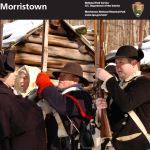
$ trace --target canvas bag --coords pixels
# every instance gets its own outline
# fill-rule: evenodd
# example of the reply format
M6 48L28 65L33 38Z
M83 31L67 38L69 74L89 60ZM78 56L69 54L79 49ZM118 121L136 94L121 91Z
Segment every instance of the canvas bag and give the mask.
M79 110L80 113L83 119L81 124L81 128L79 129L77 129L77 128L70 118L68 117L67 117L73 126L77 131L79 134L79 140L80 148L85 149L89 149L89 148L91 149L94 145L94 143L91 131L90 130L90 122L89 122L88 126L84 120L86 119L90 119L88 120L92 119L91 116L89 116L84 112L82 107L79 102L76 98L68 94L65 94L65 96L69 97L76 105Z
M80 147L83 149L92 148L94 145L94 143L91 131L90 132L90 128L89 130L87 126L84 121L81 126L79 137L79 138Z

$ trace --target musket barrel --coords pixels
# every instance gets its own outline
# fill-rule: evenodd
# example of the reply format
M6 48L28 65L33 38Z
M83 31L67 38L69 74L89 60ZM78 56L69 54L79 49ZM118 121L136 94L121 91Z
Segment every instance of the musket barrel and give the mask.
M102 109L101 112L100 121L101 119L101 137L104 138L111 138L112 136L111 130L108 118L106 109ZM100 51L99 55L100 53L99 60L99 66L100 68L104 68L105 66L105 60L104 45L104 24L103 20L100 20ZM100 87L100 95L103 99L104 97L104 92ZM102 85L102 82L101 83Z

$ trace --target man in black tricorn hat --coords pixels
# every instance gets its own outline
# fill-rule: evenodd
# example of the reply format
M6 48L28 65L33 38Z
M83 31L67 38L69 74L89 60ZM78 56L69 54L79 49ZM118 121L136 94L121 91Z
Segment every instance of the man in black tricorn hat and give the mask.
M46 150L46 145L45 126L42 111L35 103L28 100L27 100L21 96L16 96L13 92L12 88L14 85L15 79L17 74L15 71L15 53L12 51L1 51L0 54L0 150Z
M119 84L113 76L105 70L101 68L97 68L95 76L99 79L103 81L103 86L104 88L112 98L112 103L110 107L108 116L109 116L111 128L113 133L112 144L116 150L145 150L150 148L149 137L148 133L150 133L150 78L141 75L141 71L139 69L140 61L144 56L143 52L129 45L125 45L120 47L117 51L116 56L111 60L114 60L116 64L116 71L120 79L121 80Z
M92 101L90 96L83 88L83 86L87 86L89 84L87 80L83 76L83 71L81 67L78 63L68 63L58 72L53 72L53 75L59 80L57 88L53 85L47 74L42 72L38 75L36 82L39 88L38 94L44 98L52 108L53 108L51 113L46 117L46 121L48 137L48 150L76 150L81 148L78 144L78 140L77 135L79 134L83 121L83 120L88 122L91 118L92 105ZM77 102L81 105L81 109L79 109ZM85 148L90 149L90 142L89 144L88 142L89 146Z

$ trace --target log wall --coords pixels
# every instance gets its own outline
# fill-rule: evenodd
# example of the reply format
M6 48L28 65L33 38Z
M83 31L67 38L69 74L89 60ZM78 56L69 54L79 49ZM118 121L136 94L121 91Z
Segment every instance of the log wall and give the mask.
M93 82L93 75L95 71L94 62L94 58L88 53L88 49L84 44L79 38L70 38L71 33L67 31L61 27L54 29L50 27L49 31L48 40L48 68L48 72L53 79L52 72L55 71L59 70L68 62L75 62L79 63L82 67L84 72L84 77L88 79L91 82ZM16 45L13 49L17 52L16 59L16 64L19 66L24 65L28 65L41 67L42 44L42 32L40 31L35 34L34 33L27 38L20 44ZM86 37L91 43L92 46L94 42L93 33L91 33L86 35Z

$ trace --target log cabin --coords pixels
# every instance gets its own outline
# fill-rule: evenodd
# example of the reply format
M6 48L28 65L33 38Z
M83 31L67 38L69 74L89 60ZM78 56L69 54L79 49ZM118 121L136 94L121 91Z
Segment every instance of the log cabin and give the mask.
M48 46L47 69L48 73L52 79L53 77L52 72L57 71L63 67L65 63L70 62L75 62L79 63L82 67L84 72L84 77L88 79L92 84L93 80L94 82L93 75L95 71L94 58L95 54L94 45L94 32L92 31L88 31L86 35L82 35L81 33L77 32L77 30L65 20L49 20L48 39ZM10 22L10 24L12 27L6 30L3 31L5 31L3 39L3 48L8 49L15 50L16 52L16 63L17 67L19 67L23 65L27 65L41 67L42 46L43 40L43 25L40 20L37 25L32 25L36 22L28 22L32 20L27 20L29 21L22 23L20 20L19 25L14 23L13 22L14 26L13 27ZM29 25L27 25L27 22L32 24L31 25L34 26L29 30ZM15 33L6 33L11 30ZM16 26L15 31L17 32L14 32L14 27L15 26ZM15 42L14 38L15 40L15 35L17 37ZM22 33L23 32L20 36L18 32Z

